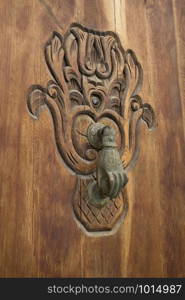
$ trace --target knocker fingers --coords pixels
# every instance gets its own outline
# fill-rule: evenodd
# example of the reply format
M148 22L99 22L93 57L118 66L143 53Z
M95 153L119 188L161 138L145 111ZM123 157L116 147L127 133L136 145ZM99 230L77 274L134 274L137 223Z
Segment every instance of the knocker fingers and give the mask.
M113 173L115 174L116 181L115 179L114 191L112 195L111 194L112 198L116 198L120 191L121 183L121 176L120 175L122 174L115 172L117 173Z
M112 199L112 194L114 193L115 179L115 174L112 172L108 172L109 187L109 193L108 194L111 199Z
M109 195L110 199L117 197L118 194L120 190L121 178L119 175L119 173L115 172L110 172L108 173L109 181L110 188Z
M125 173L121 171L122 172L108 172L109 186L110 187L109 191L109 195L110 199L116 198L120 192L120 191L125 185L128 181L128 179Z

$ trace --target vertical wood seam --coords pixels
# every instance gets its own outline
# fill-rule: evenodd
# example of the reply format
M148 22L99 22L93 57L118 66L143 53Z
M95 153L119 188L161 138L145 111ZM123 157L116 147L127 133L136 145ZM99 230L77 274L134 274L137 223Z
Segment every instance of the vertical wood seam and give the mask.
M177 66L178 78L178 85L179 93L181 98L180 103L182 114L182 121L184 125L185 116L185 113L184 108L182 104L183 98L183 92L181 88L181 85L183 88L183 83L181 82L180 67L180 50L177 33L177 14L176 10L175 1L173 0L172 1L173 18L174 22L174 34L175 38L176 52L176 60ZM184 140L185 142L185 126L183 126L183 130Z

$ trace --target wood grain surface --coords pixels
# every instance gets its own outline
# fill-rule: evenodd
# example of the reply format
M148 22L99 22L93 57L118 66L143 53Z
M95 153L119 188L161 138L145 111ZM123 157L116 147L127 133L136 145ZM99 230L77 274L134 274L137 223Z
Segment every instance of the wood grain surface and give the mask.
M0 145L0 277L185 277L185 170L184 165L185 141L185 0L20 0L0 0L0 7ZM75 189L75 177L71 175L62 163L55 147L51 117L48 112L43 113L39 122L31 120L26 107L26 96L28 87L35 82L43 86L50 78L45 62L43 53L44 45L54 30L64 34L72 22L77 22L85 26L102 31L110 30L118 33L124 48L134 50L144 70L144 83L141 96L154 108L157 118L158 128L150 133L144 125L140 134L140 157L135 167L129 174L128 190L129 210L124 223L113 236L89 237L77 226L72 213L72 200Z

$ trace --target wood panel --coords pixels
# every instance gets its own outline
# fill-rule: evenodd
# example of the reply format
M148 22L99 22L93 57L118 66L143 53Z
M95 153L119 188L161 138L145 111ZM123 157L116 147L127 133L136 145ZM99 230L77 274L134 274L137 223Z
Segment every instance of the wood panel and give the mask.
M0 41L1 64L0 73L0 150L0 277L143 277L185 276L185 193L183 157L185 150L184 144L185 96L184 84L185 66L184 47L185 37L184 33L185 7L184 0L58 0L54 2L50 0L8 0L0 2L0 18L1 22ZM117 32L125 49L130 48L134 50L144 69L144 82L142 97L155 108L158 124L157 129L150 132L142 125L140 136L140 157L135 167L130 171L128 187L129 211L125 221L116 234L111 236L91 237L84 234L76 224L72 211L71 203L75 189L75 177L64 167L56 150L51 119L49 113L45 112L39 122L31 120L26 108L26 96L28 87L35 82L44 86L50 78L45 62L43 52L44 46L53 31L59 31L62 35L73 21L101 31L110 30Z

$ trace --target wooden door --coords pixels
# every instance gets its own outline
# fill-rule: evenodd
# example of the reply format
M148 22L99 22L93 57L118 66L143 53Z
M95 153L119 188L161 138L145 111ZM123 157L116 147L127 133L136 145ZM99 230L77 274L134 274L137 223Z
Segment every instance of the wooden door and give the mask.
M1 0L0 5L0 51L1 55L0 80L0 240L0 277L180 277L185 275L185 199L184 164L185 142L184 138L185 108L184 80L185 76L185 2L180 0L35 0ZM96 235L89 234L77 222L72 204L77 190L76 177L63 163L57 149L56 140L54 136L52 118L47 110L41 114L39 121L33 120L28 112L27 105L28 88L34 84L45 91L46 85L52 78L45 59L44 50L47 42L51 40L52 32L58 32L61 38L68 31L72 23L76 23L99 32L111 31L117 34L124 50L132 49L141 65L144 73L143 85L139 96L152 107L156 117L157 129L149 131L141 120L140 130L137 134L140 146L140 152L136 164L128 173L127 193L128 211L121 225L109 235L104 234Z

